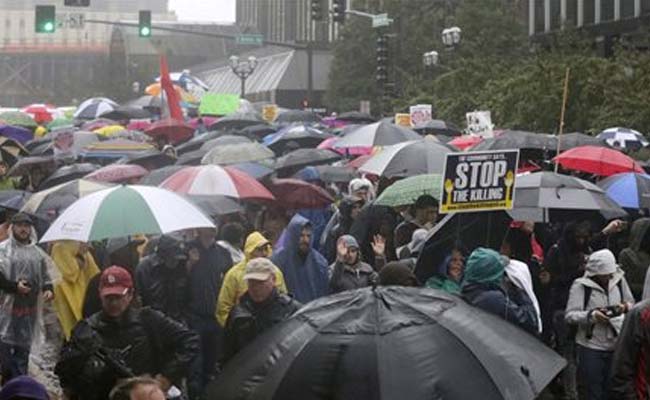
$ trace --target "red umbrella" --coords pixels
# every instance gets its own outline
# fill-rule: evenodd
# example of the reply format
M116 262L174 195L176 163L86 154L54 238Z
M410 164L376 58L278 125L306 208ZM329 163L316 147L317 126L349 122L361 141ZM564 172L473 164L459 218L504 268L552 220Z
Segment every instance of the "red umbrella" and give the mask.
M89 121L85 123L81 126L81 129L85 131L92 131L108 126L115 125L115 121L110 120L102 118L96 118L96 119Z
M467 135L462 135L464 136L459 136L447 143L450 144L461 150L464 150L473 146L481 142L483 138L479 136Z
M146 129L150 128L152 124L150 121L146 120L133 120L129 122L129 124L125 127L129 130L145 131Z
M360 156L353 160L349 162L346 166L352 168L356 170L360 168L367 161L374 155L371 154L367 154L369 155L364 155Z
M32 115L35 121L40 124L46 123L51 121L55 118L52 116L58 112L55 107L49 104L32 104L22 109L21 111L28 114Z
M286 209L323 208L333 203L334 199L329 193L320 187L297 179L276 179L266 185L270 191L276 198L279 205Z
M644 173L643 169L636 161L624 154L616 150L604 147L594 146L580 146L566 151L553 159L565 168L594 174L602 176L608 176L625 172L635 172Z
M168 118L163 120L158 121L152 124L149 128L145 130L145 133L157 140L160 138L165 138L168 143L176 144L186 140L192 137L194 130L191 126L183 122Z
M141 166L128 164L123 165L119 164L110 164L95 171L85 176L85 178L91 180L102 182L108 182L121 183L128 182L133 179L139 179L147 175L149 171Z

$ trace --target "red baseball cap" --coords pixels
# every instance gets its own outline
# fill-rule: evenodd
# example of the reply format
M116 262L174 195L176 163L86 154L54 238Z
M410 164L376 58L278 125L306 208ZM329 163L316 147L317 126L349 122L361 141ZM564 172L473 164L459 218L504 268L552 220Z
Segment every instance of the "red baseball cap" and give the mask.
M130 273L125 268L118 266L111 266L103 271L100 279L99 290L100 298L109 295L126 295L129 290L133 288L133 281Z

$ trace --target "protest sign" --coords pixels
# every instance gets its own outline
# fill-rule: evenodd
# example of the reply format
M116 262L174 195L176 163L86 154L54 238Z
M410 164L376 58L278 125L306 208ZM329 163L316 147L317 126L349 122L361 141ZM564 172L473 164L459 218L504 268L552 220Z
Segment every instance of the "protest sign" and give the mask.
M491 119L491 111L476 111L472 112L466 113L467 129L467 133L483 137L484 138L489 138L494 137L492 120Z
M428 104L417 104L419 105L410 106L410 113L411 123L414 127L428 122L432 120L432 105Z

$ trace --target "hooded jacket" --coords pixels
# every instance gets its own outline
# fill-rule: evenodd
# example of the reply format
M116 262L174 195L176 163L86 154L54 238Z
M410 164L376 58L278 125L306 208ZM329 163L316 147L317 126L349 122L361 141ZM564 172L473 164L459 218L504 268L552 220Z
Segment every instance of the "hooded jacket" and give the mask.
M336 257L336 243L339 237L349 233L353 223L352 214L353 208L355 204L359 203L363 204L363 200L348 196L342 199L338 208L338 212L333 215L325 228L323 235L325 238L320 249L322 254L330 263L334 261Z
M427 288L443 290L444 291L451 294L460 294L460 283L450 278L448 274L448 268L452 257L450 253L440 264L439 264L435 274L430 277L426 282L425 285Z
M245 259L231 268L226 274L218 297L217 303L216 316L217 320L222 327L225 326L229 314L232 308L238 303L240 298L247 292L248 288L247 283L244 279L245 271L247 263L252 259L252 253L260 246L270 242L259 232L253 232L247 237L244 248ZM287 290L283 275L281 269L276 269L276 286L280 292L286 294Z
M54 288L55 297L54 300L54 305L66 339L69 339L72 330L77 322L83 319L82 311L85 293L89 283L92 278L100 272L91 253L87 251L83 254L79 254L80 243L73 241L62 241L54 244L52 248L52 257L61 275L62 279Z
M301 303L306 303L328 294L328 264L325 258L317 251L310 247L308 252L304 258L300 253L299 248L299 242L302 230L307 226L311 226L310 221L298 214L295 214L286 229L287 237L284 248L274 254L271 259L273 263L279 267L284 277L287 288L292 295Z
M622 250L619 256L619 262L621 267L625 273L625 277L636 300L641 300L646 273L650 264L650 255L648 246L650 245L650 236L649 232L650 224L650 218L641 218L634 222L630 231L630 242L628 247Z
M612 252L606 249L592 253L587 262L584 276L575 280L571 289L565 313L565 319L567 323L577 325L578 329L575 340L577 344L594 350L613 351L624 317L622 315L611 319L608 324L596 323L593 317L593 310L613 305L618 305L625 302L634 303L630 289L624 277L624 272L616 265L616 261ZM597 275L606 275L613 274L606 291L591 278ZM591 293L587 302L587 307L583 309L585 298L585 287L591 288ZM621 282L623 297L619 288L619 282Z

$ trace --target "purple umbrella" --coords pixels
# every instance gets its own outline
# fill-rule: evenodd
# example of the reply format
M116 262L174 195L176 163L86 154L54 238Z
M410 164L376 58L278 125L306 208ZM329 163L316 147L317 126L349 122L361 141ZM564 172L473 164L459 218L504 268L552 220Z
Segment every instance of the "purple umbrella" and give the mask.
M20 127L9 125L0 125L0 135L14 140L22 144L23 144L33 139L33 132L27 129Z

